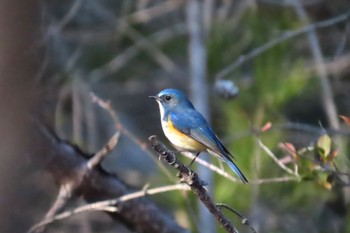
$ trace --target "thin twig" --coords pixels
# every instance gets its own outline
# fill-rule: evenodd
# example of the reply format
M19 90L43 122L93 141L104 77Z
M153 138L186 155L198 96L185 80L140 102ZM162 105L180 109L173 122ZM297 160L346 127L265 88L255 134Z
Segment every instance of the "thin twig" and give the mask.
M254 185L266 184L277 183L285 182L296 181L300 181L300 178L296 176L287 176L283 177L278 177L262 179L252 180L249 181L249 184Z
M105 77L120 70L121 68L125 67L127 63L139 53L141 45L147 42L145 41L152 41L156 45L161 44L171 39L176 36L186 34L186 29L185 24L181 23L174 26L169 28L169 27L162 30L153 34L148 37L143 37L132 45L116 56L111 60L107 63L102 66L91 71L90 75L90 79L95 82L100 80Z
M68 200L69 200L72 194L72 186L70 183L66 183L61 185L55 202L52 206L48 212L45 216L45 220L47 218L51 218L63 208Z
M64 68L64 72L67 73L68 73L72 71L76 68L77 64L78 61L82 54L82 47L80 46L78 46L71 54L66 61ZM73 75L72 75L73 77L75 76Z
M251 225L246 217L245 217L236 210L235 209L231 207L226 204L222 203L217 203L216 206L220 208L225 208L229 210L235 214L242 220L242 224L243 224L249 227L250 231L254 233L258 233L257 232Z
M106 145L93 156L87 163L87 167L90 169L92 169L99 164L100 164L104 157L114 149L117 144L119 140L120 135L120 131L117 131L111 138Z
M145 23L155 18L167 13L175 10L182 6L187 1L183 0L168 0L157 5L144 9L142 9L126 17L126 21L127 21L131 23Z
M299 123L291 122L287 122L287 123L280 125L275 125L271 128L274 129L279 129L292 130L299 131L316 135L321 135L325 133L329 134L330 135L340 135L349 137L350 135L350 130L348 129L342 129L322 128L318 127L308 124Z
M234 182L236 182L240 183L240 181L221 168L210 163L204 160L199 157L197 157L195 161L196 162L215 172L220 175ZM191 153L183 153L181 154L188 158L192 160L193 160L195 156Z
M338 135L343 136L350 137L350 130L345 128L341 129L337 129L337 130L329 128L323 128L317 127L313 125L301 123L291 122L287 122L284 124L274 124L269 131L278 131L282 130L293 131L301 132L314 135L319 136L326 133L327 134L331 136L334 135ZM261 132L261 129L249 129L251 130L247 130L235 133L234 135L224 138L223 142L227 143L243 138L247 137L251 137L253 135L259 135L264 132Z
M350 28L350 21L347 21L345 28L344 34L341 40L340 41L335 53L334 57L335 59L339 57L343 52L344 51L348 40Z
M293 6L292 5L290 1L291 0L259 0L260 2L268 4L280 6L287 7ZM302 3L303 6L310 6L316 4L317 4L323 1L324 0L303 0Z
M51 51L47 48L44 48L43 56L42 61L40 65L40 67L37 72L35 78L36 83L41 83L43 77L45 72L46 72L49 64L50 52Z
M282 169L288 173L294 176L299 177L299 174L295 173L295 172L284 165L274 154L267 146L265 146L261 140L262 139L257 139L258 144L262 150L264 150L269 157L272 158L275 163Z
M126 128L122 125L116 112L112 107L110 102L108 101L103 100L91 92L90 95L94 103L95 102L96 103L110 115L115 125L116 129L120 131L123 135L127 136L133 142L140 147L141 150L145 152L148 156L156 162L156 160L153 155L149 150L144 142L140 140ZM170 180L175 181L174 177L171 175L169 171L165 168L164 164L156 163L164 174L170 179Z
M149 40L139 32L128 24L127 22L120 22L121 26L126 28L125 31L126 35L132 40L133 40L137 47L138 46L145 51L151 55L151 56L165 71L170 72L174 71L177 67L175 63L164 53L158 48L156 44Z
M294 181L299 181L300 179L301 178L295 176L293 172L293 176L278 177L261 179L253 180L249 181L248 185L255 185L260 184L285 182ZM204 160L199 157L197 157L195 161L196 162L204 166L222 176L234 182L240 183L239 180L234 177L227 172L220 168L212 164L211 164ZM195 156L193 154L189 153L183 153L181 154L192 160Z
M82 5L83 0L75 0L71 6L69 10L66 14L55 26L56 30L60 30L70 22L74 17L79 9Z
M28 232L29 233L35 232L37 228L38 229L55 221L65 219L77 214L84 212L100 211L115 212L119 209L114 205L124 202L149 195L153 195L166 192L178 190L182 190L187 191L191 189L185 184L177 184L173 185L166 186L145 190L143 190L125 195L114 199L96 202L91 204L84 205L76 208L72 210L66 211L54 216L45 219L31 228Z
M91 91L90 95L92 99L93 102L96 103L102 108L107 111L109 115L110 115L112 119L115 124L119 124L119 119L115 111L111 108L111 104L110 101L107 101L103 100L97 96L92 92Z
M223 78L232 72L237 68L246 62L259 55L260 55L275 46L285 41L295 37L299 36L312 30L328 27L346 20L350 17L350 10L348 12L327 20L322 21L312 24L306 26L292 31L288 31L264 44L263 45L252 50L246 54L242 55L233 63L223 69L216 75L216 79L221 79Z
M70 199L73 191L72 183L65 183L67 184L62 184L60 187L59 192L56 199L54 203L49 210L41 222L43 222L48 219L54 218L54 217L67 203ZM45 225L41 225L36 227L36 225L29 230L29 232L33 232L37 233L44 232L45 228Z
M327 74L329 78L336 77L338 77L342 75L347 73L349 69L350 59L350 54L348 53L341 55L342 52L338 52L341 54L337 54L331 59L330 59L323 64L325 67ZM317 67L314 65L307 65L306 69L309 70L313 72L317 72ZM338 49L343 49L339 47L338 47ZM349 24L350 26L350 21Z
M50 26L46 36L44 37L43 41L46 42L46 41L49 37L54 36L62 30L74 17L80 8L82 4L83 0L75 0L68 11L59 22L55 24Z

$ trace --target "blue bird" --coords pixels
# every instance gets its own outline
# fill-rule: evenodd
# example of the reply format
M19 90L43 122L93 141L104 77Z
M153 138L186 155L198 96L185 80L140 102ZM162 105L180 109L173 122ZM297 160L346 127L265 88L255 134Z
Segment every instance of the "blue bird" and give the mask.
M165 135L174 146L181 151L187 151L196 153L196 158L200 152L207 151L212 155L216 156L229 165L229 166L238 176L244 183L248 183L248 180L233 161L234 158L232 154L227 150L213 131L203 116L196 110L191 102L187 98L183 92L175 89L166 89L154 96L149 96L158 102L160 111L162 128Z

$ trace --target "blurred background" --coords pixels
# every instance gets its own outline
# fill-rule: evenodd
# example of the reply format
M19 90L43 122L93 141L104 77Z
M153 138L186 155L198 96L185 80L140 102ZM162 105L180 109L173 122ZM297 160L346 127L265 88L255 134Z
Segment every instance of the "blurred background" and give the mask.
M350 128L338 115L350 116L350 17L348 0L170 0L131 0L17 1L5 0L0 3L0 127L1 131L0 150L1 154L0 171L0 232L24 232L43 217L55 199L58 189L40 162L46 156L33 154L33 126L29 118L38 116L50 125L61 139L68 140L89 154L98 151L117 129L108 113L91 101L91 92L103 99L110 101L118 116L118 126L122 133L119 144L103 163L105 170L116 174L128 184L140 190L146 183L153 187L176 183L175 171L156 160L147 142L147 137L156 133L163 142L168 143L161 130L158 105L147 97L167 88L177 88L186 92L195 105L209 120L222 141L236 157L238 165L252 183L247 185L231 181L199 165L194 167L208 183L212 195L216 202L228 204L246 216L258 232L328 232L350 232L348 175L342 178L345 183L336 185L330 179L329 173L315 169L318 150L312 150L301 156L286 152L281 143L288 142L291 147L300 150L318 143L320 149L327 147L318 140L325 132L332 138L332 156L330 168L349 174L349 144ZM212 233L224 231L190 193L170 192L150 198L191 232ZM47 232L131 232L124 226L111 221L104 213L88 213L51 225ZM286 172L268 156L263 146L273 153L280 162L295 172L298 166L298 176ZM241 232L249 232L232 213L226 212ZM261 130L266 123L272 123L271 127ZM181 160L187 163L191 161L180 155ZM214 158L211 163L221 166ZM78 199L74 205L83 205Z

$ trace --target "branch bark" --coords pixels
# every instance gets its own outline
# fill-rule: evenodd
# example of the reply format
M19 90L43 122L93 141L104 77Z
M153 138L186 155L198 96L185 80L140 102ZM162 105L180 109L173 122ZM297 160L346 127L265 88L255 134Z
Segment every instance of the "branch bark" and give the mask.
M180 179L180 182L186 183L190 187L192 191L199 199L225 230L229 233L238 233L238 232L232 223L222 212L216 205L210 197L207 190L204 188L205 182L200 179L197 174L188 168L181 162L177 159L174 153L168 149L162 144L159 142L156 136L150 136L149 139L151 143L154 150L159 154L160 158L162 158L164 162L170 165L179 171L178 175Z

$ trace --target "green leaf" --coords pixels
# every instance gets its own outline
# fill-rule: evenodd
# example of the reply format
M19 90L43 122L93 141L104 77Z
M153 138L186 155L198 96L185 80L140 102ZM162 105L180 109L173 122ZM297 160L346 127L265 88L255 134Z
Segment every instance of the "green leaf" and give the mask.
M317 144L318 150L320 154L323 159L326 159L330 153L331 149L331 139L327 134L323 134L318 140Z

